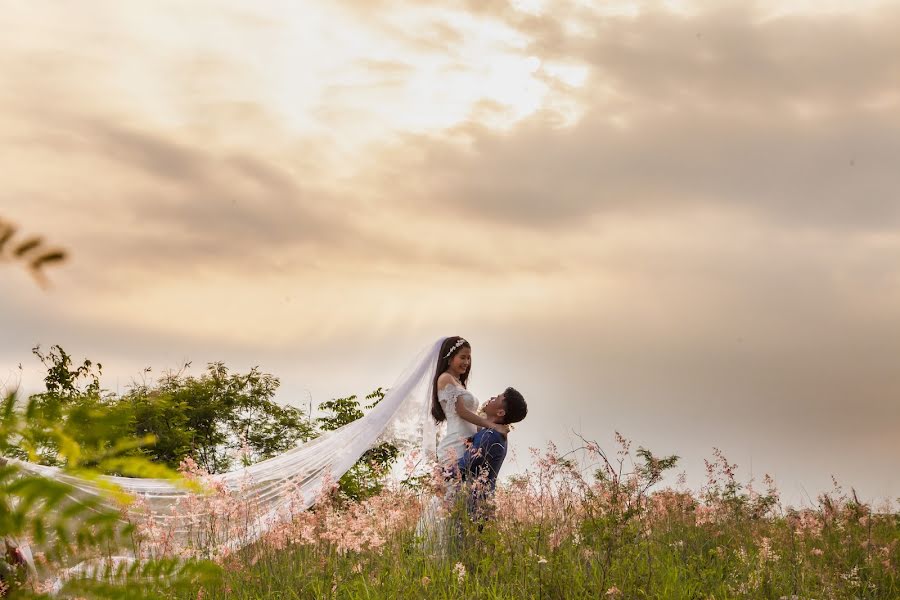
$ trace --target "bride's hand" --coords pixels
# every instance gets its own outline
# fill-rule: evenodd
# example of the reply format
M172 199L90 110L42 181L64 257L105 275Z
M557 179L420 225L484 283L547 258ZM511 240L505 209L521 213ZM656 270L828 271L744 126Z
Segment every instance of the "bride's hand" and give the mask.
M491 423L490 428L495 430L502 434L502 435L507 436L510 430L510 426L507 424Z

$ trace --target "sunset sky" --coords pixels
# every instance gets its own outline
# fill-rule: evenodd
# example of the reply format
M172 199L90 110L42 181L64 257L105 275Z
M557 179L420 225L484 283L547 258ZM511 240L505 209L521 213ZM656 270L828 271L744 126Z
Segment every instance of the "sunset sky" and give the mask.
M218 359L238 371L256 365L282 379L279 401L305 405L389 385L418 350L442 335L464 335L473 345L472 391L483 400L513 384L529 400L530 416L510 435L517 457L507 472L528 466L528 446L570 448L581 434L611 450L614 430L659 453L678 453L693 488L704 482L704 460L720 447L745 479L771 473L791 504L806 502L831 486L831 475L869 499L900 497L900 7L896 2L838 1L342 0L156 0L152 2L7 0L0 43L0 217L71 252L71 262L46 270L53 285L41 290L20 267L0 262L0 381L35 391L43 374L30 348L60 343L71 355L103 362L105 388L122 391L149 365L156 374L192 360L194 374Z

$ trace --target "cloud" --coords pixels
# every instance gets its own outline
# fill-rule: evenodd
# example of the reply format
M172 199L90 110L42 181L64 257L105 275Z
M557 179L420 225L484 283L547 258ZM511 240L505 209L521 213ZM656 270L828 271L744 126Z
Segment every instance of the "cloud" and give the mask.
M893 159L900 151L900 127L875 116L858 113L810 126L776 114L748 116L738 119L681 109L677 118L645 117L623 131L605 115L592 113L571 129L561 129L536 119L503 136L476 126L468 130L471 141L465 148L453 141L423 137L409 140L392 155L406 168L409 189L424 189L420 197L439 206L453 206L494 221L514 221L537 227L567 227L586 217L614 214L669 213L711 206L766 215L776 221L789 220L800 226L858 226L882 230L896 227L900 213L891 191L900 183Z
M84 166L94 175L79 181L79 186L64 194L84 206L104 206L101 219L122 229L108 232L117 240L114 258L163 260L163 267L183 260L205 262L236 261L242 257L253 258L311 244L328 244L353 235L353 224L335 214L335 197L312 184L307 185L304 173L294 171L298 165L262 157L251 152L224 150L195 139L146 131L107 121L57 119L52 125L65 130L72 141L67 148L53 148L61 162L44 167L32 166L32 171L55 173L74 179ZM65 235L76 243L85 243L92 236L89 228L83 236L71 229ZM61 190L43 188L36 194L51 201ZM22 195L37 182L23 181ZM110 247L100 248L94 243L88 247L106 254Z
M702 207L741 211L804 227L889 229L897 226L900 210L892 194L900 182L894 159L900 154L900 124L890 116L900 104L896 76L900 44L894 33L900 24L900 11L886 8L873 15L790 16L760 21L755 11L733 2L689 16L663 11L647 11L635 17L578 13L583 36L564 35L556 11L537 17L504 10L502 16L530 40L521 53L589 67L588 83L581 89L568 88L582 106L583 117L565 128L551 107L543 109L508 131L498 131L474 122L437 134L410 136L379 155L387 178L404 171L410 194L437 207L459 207L475 218L545 227L568 228L590 217L617 214L675 213Z
M61 26L53 20L54 8L38 4L12 15L22 26L3 55L4 80L17 83L17 94L0 97L0 134L21 149L12 161L4 195L15 205L8 218L36 224L61 238L74 254L73 268L94 285L132 285L141 275L229 269L236 273L278 273L348 267L367 258L391 272L451 263L454 268L493 273L512 264L544 270L548 264L544 257L523 255L502 265L475 246L462 252L411 229L433 227L429 211L416 206L416 198L397 198L388 187L369 190L357 164L366 164L372 152L353 138L358 129L371 129L381 140L389 138L406 114L416 123L429 121L404 108L423 88L415 79L435 68L464 67L461 57L452 54L440 63L424 63L401 52L374 53L359 48L301 95L300 85L324 68L314 63L281 81L275 60L250 61L216 39L255 40L262 55L274 60L296 49L301 60L309 50L287 34L311 26L286 14L282 28L270 15L242 15L229 9L221 21L198 20L191 36L172 26L179 11L140 9L149 24L134 40L127 34L140 23L128 10L109 13L110 32L87 12ZM303 99L296 120L319 119L309 131L288 130L282 97ZM432 30L457 45L466 42L459 26L434 22ZM56 32L51 42L36 34L44 26ZM466 85L465 68L452 80ZM81 268L85 264L104 264L103 270ZM39 73L24 65L41 64ZM108 48L96 42L100 32ZM372 118L376 108L386 118Z

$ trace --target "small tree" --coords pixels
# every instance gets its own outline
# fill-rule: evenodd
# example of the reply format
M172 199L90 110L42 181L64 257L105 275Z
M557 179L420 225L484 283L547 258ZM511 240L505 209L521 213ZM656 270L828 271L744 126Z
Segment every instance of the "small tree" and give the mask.
M383 488L383 482L386 475L399 456L399 447L389 442L383 442L365 452L356 464L341 477L339 484L339 490L347 499L356 501L370 497L380 492ZM331 413L316 420L323 431L331 431L361 418L364 414L356 394L348 397L335 399L318 405L320 409ZM371 409L381 402L386 394L380 386L364 398L372 402L363 408Z
M103 396L100 385L101 364L86 360L76 366L68 353L58 345L53 345L45 355L38 346L32 349L33 354L38 357L47 370L44 380L45 390L28 398L29 417L45 422L68 427L69 435L80 446L101 451L107 448L110 439L117 439L132 436L129 412L118 406L114 396ZM44 434L41 429L34 429L33 460L50 465L61 465L59 437L52 434ZM17 458L28 458L22 448L10 448L10 455Z
M279 386L278 379L254 367L247 373L233 373L221 362L209 363L205 372L198 377L186 375L190 362L177 372L168 372L155 383L136 384L121 397L103 392L100 381L102 365L88 360L77 365L66 351L56 344L45 355L37 347L33 351L46 367L45 391L33 397L34 405L47 422L67 422L79 444L101 450L109 435L97 436L91 423L102 423L104 432L112 432L119 437L153 437L157 443L132 450L134 454L176 469L186 457L191 457L209 473L219 473L231 469L238 457L248 464L276 456L326 431L332 431L356 420L383 400L386 392L379 387L364 398L370 403L363 406L356 395L331 400L318 405L325 414L311 423L300 409L275 403L274 396ZM340 490L346 498L358 501L382 490L384 478L399 456L399 448L386 441L366 451L360 459L340 480ZM37 459L46 464L59 464L59 449L52 437L37 441Z
M208 364L206 372L199 377L185 376L183 371L167 374L154 386L138 385L120 399L133 410L135 434L153 434L160 440L158 444L145 450L148 456L171 466L177 466L184 458L191 456L210 473L223 472L232 467L237 456L241 456L247 464L275 456L314 436L313 429L301 410L294 407L280 405L273 400L279 384L278 379L254 367L247 374L231 373L222 362Z
M189 455L210 473L222 472L232 467L237 456L241 455L249 463L275 456L316 435L315 431L300 409L275 403L274 396L280 381L255 367L245 374L231 373L222 362L210 363L205 373L198 377L184 375L189 364L177 372L166 373L157 383L136 385L123 395L104 394L100 384L101 364L86 360L76 367L70 355L57 345L44 355L38 346L33 351L47 369L44 391L32 397L32 409L44 421L71 424L72 434L80 445L101 449L110 437L154 437L158 443L132 451L174 469ZM59 450L55 438L36 439L36 458L44 464L59 464ZM22 450L13 449L14 456L25 458ZM102 430L105 436L95 435Z

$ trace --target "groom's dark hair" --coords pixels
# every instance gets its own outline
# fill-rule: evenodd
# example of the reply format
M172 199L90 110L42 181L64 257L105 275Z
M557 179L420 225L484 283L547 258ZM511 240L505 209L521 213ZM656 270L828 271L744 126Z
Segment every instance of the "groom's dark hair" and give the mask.
M509 424L520 422L524 419L528 412L527 405L521 393L509 386L504 392L505 404L505 413L502 419L502 423Z

